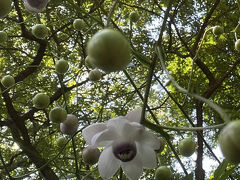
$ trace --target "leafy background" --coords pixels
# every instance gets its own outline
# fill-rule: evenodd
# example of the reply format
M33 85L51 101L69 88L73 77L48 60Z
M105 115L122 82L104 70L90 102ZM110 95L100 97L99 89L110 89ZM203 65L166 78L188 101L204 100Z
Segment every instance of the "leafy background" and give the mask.
M235 120L239 117L239 88L240 64L239 53L234 48L235 39L234 30L238 24L239 16L239 10L237 2L233 0L187 0L174 1L164 0L118 0L115 9L113 0L70 0L66 1L52 0L43 12L36 14L32 14L27 11L20 0L13 0L13 7L7 17L0 19L0 30L6 31L9 37L8 42L0 44L0 77L9 74L13 76L17 84L9 90L5 90L1 84L0 113L0 143L0 175L1 179L57 179L101 179L96 165L92 166L86 165L82 160L82 150L86 145L81 134L81 129L95 122L103 122L115 116L124 115L131 110L147 105L146 117L151 123L150 128L157 123L165 126L174 127L208 126L220 124L224 122L215 111L207 105L193 98L178 91L166 76L156 55L155 45L161 45L165 51L167 68L179 85L210 100L219 105ZM169 135L164 151L157 154L159 164L169 166L174 174L174 179L239 179L239 166L233 166L214 154L211 150L217 148L219 129L213 129L196 132L164 129ZM86 50L86 45L89 39L99 30L104 29L108 20L108 27L120 30L132 45L131 64L123 71L105 74L99 82L90 82L87 77L90 69L85 66ZM70 140L64 148L58 148L56 144L57 137L62 136L58 125L49 121L48 116L49 111L57 105L65 107L71 113L77 116L79 120L79 131L73 138L65 136ZM184 158L179 155L177 147L179 140L190 135L193 136L198 145L195 163L192 158ZM32 102L34 95L42 91L51 97L51 103L48 108L41 110L34 108ZM45 24L49 30L49 34L46 40L36 39L31 33L31 27L40 23ZM56 73L54 67L55 62L60 59L68 60L70 67L69 71L63 76ZM83 19L87 25L82 31L75 30L72 25L73 21L78 18ZM205 31L216 25L224 27L224 33L219 36L214 35L210 29L204 36ZM203 158L213 159L216 163L212 170L204 169ZM144 171L141 179L154 179L154 169ZM135 23L130 22L129 13L135 11L140 15L140 19ZM112 179L127 179L120 170ZM166 138L163 133L159 133L159 129L151 128L160 137ZM195 57L201 43L201 49ZM147 104L142 100L147 97ZM149 72L153 72L153 76L149 76ZM145 92L150 88L149 95Z

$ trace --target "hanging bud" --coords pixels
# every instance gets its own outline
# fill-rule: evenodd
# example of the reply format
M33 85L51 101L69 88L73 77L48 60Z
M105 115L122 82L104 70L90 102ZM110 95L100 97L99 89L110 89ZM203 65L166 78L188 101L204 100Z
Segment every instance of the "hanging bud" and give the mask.
M68 114L66 120L61 123L60 124L60 128L61 132L68 135L72 135L77 132L78 126L78 120L76 116L71 114Z
M57 146L60 148L62 148L67 144L68 140L63 136L61 138L60 136L57 140Z
M47 5L50 0L23 0L25 8L30 12L34 13L38 13L42 11L43 11L43 10Z
M173 175L172 176L172 172L171 169L166 166L161 166L157 168L155 172L155 180L171 180Z
M89 80L92 81L97 81L101 79L102 74L96 67L95 69L90 71L88 75Z
M98 162L99 156L100 156L100 152L99 149L90 145L83 149L82 157L84 162L88 164L92 165Z
M196 148L196 144L193 140L192 137L187 137L189 138L186 138L180 141L179 144L179 150L180 154L186 157L189 157L195 152Z
M0 18L3 18L7 16L11 10L12 6L11 7L12 3L12 0L0 0Z
M222 152L225 158L230 162L236 164L240 163L240 155L239 157L240 151L240 145L239 141L240 137L240 120L236 120L229 122L222 130L219 135L219 141L221 149Z

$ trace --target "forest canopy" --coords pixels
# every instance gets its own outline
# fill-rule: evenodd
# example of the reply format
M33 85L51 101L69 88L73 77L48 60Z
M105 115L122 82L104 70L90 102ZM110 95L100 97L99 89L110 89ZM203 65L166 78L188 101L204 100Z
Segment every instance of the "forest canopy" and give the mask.
M239 87L240 75L239 60L240 44L240 0L179 0L66 0L0 0L0 126L0 179L19 179L30 180L37 179L56 180L60 179L95 180L107 179L122 180L154 179L159 180L177 179L186 180L211 180L240 179L240 119L240 91ZM214 162L210 167L205 163ZM221 148L221 153L215 153Z

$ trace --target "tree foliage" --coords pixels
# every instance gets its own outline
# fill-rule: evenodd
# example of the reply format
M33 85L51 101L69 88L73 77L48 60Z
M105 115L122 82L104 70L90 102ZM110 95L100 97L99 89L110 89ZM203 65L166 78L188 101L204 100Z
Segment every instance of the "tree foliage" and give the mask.
M222 107L232 121L239 118L240 99L239 78L240 80L239 57L239 52L235 50L234 42L240 37L239 24L239 5L237 0L187 0L176 1L166 0L101 0L97 1L89 0L51 0L43 11L39 13L30 13L24 6L23 0L13 0L11 12L5 17L0 19L0 29L8 34L8 40L0 43L0 78L10 74L15 80L15 85L6 89L1 83L0 114L0 175L1 179L101 179L96 165L90 166L82 161L82 151L86 144L81 134L83 128L97 122L104 122L114 117L124 115L135 108L142 107L147 121L142 121L144 125L166 141L163 152L157 153L158 166L163 165L170 167L173 173L174 179L238 179L240 175L239 166L229 163L216 155L213 151L218 145L218 135L225 120L208 104L187 94L182 93L167 76L166 69L179 85L184 88L190 93L194 93ZM88 74L92 69L85 65L87 43L94 34L105 28L111 28L120 31L127 39L131 46L131 62L124 70L110 73L102 72L102 78L98 81L89 81ZM54 123L49 120L49 111L58 106L65 108L68 113L77 116L79 123L78 131L72 136L62 134L58 123ZM191 158L185 158L179 154L178 141L192 135L198 146L195 155L196 159ZM35 108L32 101L34 96L39 93L47 94L50 98L50 103L47 108L41 109ZM44 24L48 29L47 37L43 39L36 38L32 33L32 27L37 24ZM70 66L66 74L58 74L55 70L55 63L61 59L66 60ZM80 30L76 30L73 26L74 19L82 19L86 25ZM209 170L204 168L203 159L211 159L216 162L213 168ZM153 179L155 170L144 170L141 179ZM63 135L69 140L64 147L58 147L57 139ZM161 47L165 60L166 70L161 64L157 47ZM222 26L225 32L219 35L214 35L212 29L216 26ZM139 19L135 22L130 21L129 14L134 11L139 15ZM112 179L127 179L120 169ZM219 125L219 127L195 131L190 127L205 127Z

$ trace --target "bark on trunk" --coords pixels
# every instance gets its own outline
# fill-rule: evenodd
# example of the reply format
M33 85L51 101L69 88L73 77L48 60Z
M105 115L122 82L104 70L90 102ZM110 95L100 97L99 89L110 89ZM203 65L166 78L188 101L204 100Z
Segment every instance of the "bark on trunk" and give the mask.
M198 146L197 153L196 167L195 172L196 180L204 180L205 174L205 172L202 167L203 157L203 141L201 137L201 134L203 137L203 131L199 131L199 133L197 135L197 142ZM197 124L197 126L202 127L203 123L203 103L198 101L197 100L196 107Z

